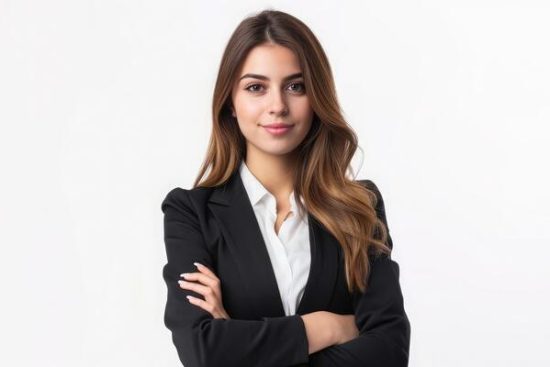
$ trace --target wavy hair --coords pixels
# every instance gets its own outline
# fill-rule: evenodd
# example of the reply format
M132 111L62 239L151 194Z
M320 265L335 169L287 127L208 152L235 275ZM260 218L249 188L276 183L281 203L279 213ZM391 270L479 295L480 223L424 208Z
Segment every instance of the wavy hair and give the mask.
M226 45L220 64L213 94L212 113L213 127L205 157L193 187L212 187L224 184L238 168L241 160L246 157L246 141L240 130L236 119L231 112L231 92L239 69L251 49L266 42L281 45L293 51L299 60L303 75L306 93L314 113L312 124L309 132L297 148L297 168L294 173L294 194L300 211L306 210L332 234L341 246L344 254L346 280L349 292L366 291L370 269L369 257L382 253L391 254L391 249L387 244L388 230L376 213L377 196L373 191L347 176L351 161L358 146L357 137L354 131L345 120L338 102L332 72L326 55L316 36L302 21L287 13L275 10L264 10L246 18L237 26ZM304 200L304 204L298 199L301 195Z

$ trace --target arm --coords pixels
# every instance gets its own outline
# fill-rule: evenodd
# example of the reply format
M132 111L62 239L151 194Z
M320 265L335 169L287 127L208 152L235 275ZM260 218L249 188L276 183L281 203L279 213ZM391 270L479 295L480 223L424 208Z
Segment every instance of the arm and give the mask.
M193 262L197 261L213 269L213 262L203 238L198 219L193 209L186 190L176 188L168 193L161 206L164 213L164 238L166 250L167 262L163 269L163 277L167 287L167 299L164 317L164 323L171 332L173 341L181 361L186 367L253 366L276 367L293 365L308 362L308 344L304 323L300 315L277 317L265 317L260 320L215 319L206 311L190 303L187 299L186 295L199 296L194 292L180 288L177 282L180 278L180 273L194 271Z
M410 337L410 324L404 309L403 298L399 282L399 265L388 256L380 256L370 260L371 270L368 287L365 293L361 294L357 292L354 296L354 311L360 335L356 338L348 342L330 347L310 355L310 366L323 367L345 366L350 367L360 366L379 367L407 367ZM379 216L387 227L384 203L381 195L374 183L367 180L367 186L376 193L378 200L376 211ZM389 246L394 247L390 236L388 242Z
M340 326L337 319L340 315L325 311L318 311L303 315L302 314L308 341L308 353L311 354L330 346L337 344L337 330Z

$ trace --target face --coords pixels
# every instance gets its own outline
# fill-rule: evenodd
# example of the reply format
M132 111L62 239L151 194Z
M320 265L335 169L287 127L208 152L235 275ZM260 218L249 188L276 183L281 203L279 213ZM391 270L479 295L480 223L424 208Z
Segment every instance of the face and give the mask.
M303 141L311 126L314 114L306 94L298 58L291 50L282 46L273 44L262 44L252 49L247 56L238 74L232 90L233 116L237 118L239 127L247 142L247 154L254 154L258 151L273 155L284 155L290 153ZM277 123L287 125L287 128L270 128L266 126Z

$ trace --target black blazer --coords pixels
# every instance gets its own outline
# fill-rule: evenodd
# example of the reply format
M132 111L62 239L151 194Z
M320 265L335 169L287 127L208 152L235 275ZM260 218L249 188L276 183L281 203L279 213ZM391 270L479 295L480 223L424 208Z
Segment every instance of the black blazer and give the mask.
M410 326L404 307L399 281L399 265L388 256L372 257L368 290L363 294L350 294L346 287L342 249L334 237L308 212L311 252L311 266L308 280L296 315L285 315L272 266L257 220L237 169L225 184L214 188L174 189L167 194L161 205L164 216L164 234L167 262L163 269L163 277L167 287L167 299L163 321L170 331L181 362L187 367L248 367L335 366L404 367L408 365ZM303 321L299 315L322 310L343 314L355 314L360 335L347 343L331 346L308 356L308 342ZM201 297L198 293L180 288L178 282L181 272L196 272L195 261L202 263L214 271L221 281L223 306L232 319L215 319L206 311L188 302L186 295ZM366 187L375 192L378 198L377 213L387 226L383 200L375 184L369 180L360 180ZM391 236L387 243L392 247Z

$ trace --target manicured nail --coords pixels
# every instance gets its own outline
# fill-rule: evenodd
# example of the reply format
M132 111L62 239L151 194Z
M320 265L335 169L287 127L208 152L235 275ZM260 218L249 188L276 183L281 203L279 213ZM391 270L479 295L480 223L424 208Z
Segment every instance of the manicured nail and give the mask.
M187 278L190 274L188 273L184 273L180 274L180 276Z
M203 265L197 262L194 262L193 264L198 267L203 266Z

